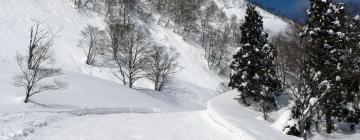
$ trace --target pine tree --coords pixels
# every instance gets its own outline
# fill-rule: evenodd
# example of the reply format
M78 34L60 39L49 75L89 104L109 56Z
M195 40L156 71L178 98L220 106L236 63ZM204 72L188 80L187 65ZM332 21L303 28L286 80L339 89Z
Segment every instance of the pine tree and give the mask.
M353 92L348 87L348 83L346 79L344 79L346 74L348 74L352 70L348 63L350 50L346 45L346 18L343 4L334 5L331 0L311 0L311 7L308 11L309 20L306 25L301 36L310 38L310 45L307 45L308 54L308 58L306 62L308 70L310 69L312 77L308 83L311 90L310 96L314 97L317 101L315 105L319 108L316 111L319 116L316 118L325 118L326 132L331 133L333 129L334 117L338 120L346 120L350 116L346 112L350 111L347 105L353 101Z
M353 72L359 72L360 70L360 16L358 15L351 20L351 21L348 27L349 27L349 44L351 47L351 58L352 66L353 70L356 70Z
M347 99L347 100L352 102L351 110L347 110L342 113L342 115L345 119L345 120L350 126L350 128L353 132L355 129L355 125L360 123L360 111L359 107L360 93L360 81L358 80L360 76L360 18L359 16L355 16L350 22L348 26L348 37L347 44L350 50L349 51L349 61L350 63L348 67L349 69L348 73L350 73L350 76L346 76L349 78L346 83L347 89L350 94Z
M248 5L245 18L245 22L241 28L242 37L240 41L242 45L239 48L237 52L233 57L233 61L230 67L233 71L231 75L229 85L230 87L238 89L241 93L239 101L246 105L250 105L246 100L250 98L255 101L260 102L262 110L264 114L264 118L267 119L267 112L270 107L276 107L276 103L274 97L275 92L280 89L280 82L276 79L275 74L275 67L273 61L276 55L274 47L270 44L269 44L267 39L268 35L263 32L263 23L262 18L256 10L254 6Z

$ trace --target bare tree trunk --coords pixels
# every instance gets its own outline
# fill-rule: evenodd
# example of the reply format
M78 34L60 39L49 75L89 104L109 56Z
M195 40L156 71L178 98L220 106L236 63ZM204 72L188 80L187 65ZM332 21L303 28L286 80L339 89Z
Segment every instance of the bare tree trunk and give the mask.
M307 131L305 129L303 132L303 140L307 140Z
M24 102L24 103L28 103L30 95L31 90L29 89L28 88L26 92L26 96Z
M92 47L94 46L90 45L90 49L89 47L88 52L86 63L87 65L91 65L93 63L91 62L92 60L91 52L93 48Z
M123 84L126 85L126 81L124 71L122 70L120 70L120 72L123 78L122 79Z
M156 91L160 91L159 88L158 83L160 82L156 81L154 83L154 88Z
M124 72L123 68L120 62L118 62L119 60L116 59L118 58L114 59L117 61L120 73L121 74L121 78L119 77L114 73L115 76L121 80L122 80L123 84L126 85L125 73Z
M165 27L169 27L168 26L170 22L170 18L169 18L165 26Z
M267 105L266 100L264 97L260 100L262 100L261 103L262 109L264 120L269 120L269 117L267 111L267 107L266 103Z
M201 39L202 37L201 44L202 48L204 48L204 42L205 34L203 30L202 36Z
M133 79L133 78L131 74L129 76L129 88L132 88L133 86L133 82L134 84Z
M329 110L328 109L325 115L326 123L326 132L329 134L331 134L332 130L332 124L331 115L331 111Z
M30 33L30 41L29 46L28 59L27 61L28 69L32 69L32 64L33 54L33 50L35 46L34 45L35 40L36 42L36 37L37 36L33 37L34 33L33 27L32 26Z

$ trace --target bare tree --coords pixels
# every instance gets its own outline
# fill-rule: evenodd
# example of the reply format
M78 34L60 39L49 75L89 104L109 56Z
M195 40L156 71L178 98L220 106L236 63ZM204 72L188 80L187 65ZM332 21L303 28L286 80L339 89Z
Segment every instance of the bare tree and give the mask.
M151 53L150 54L150 60L147 64L146 74L148 79L152 81L155 85L155 90L160 91L162 90L164 86L170 82L171 76L173 74L179 69L178 65L176 61L179 56L179 54L175 52L176 51L172 49L168 50L165 48L161 46L154 46Z
M82 38L79 42L79 46L82 47L87 58L86 60L86 64L90 65L94 63L94 60L101 47L103 47L105 43L105 31L101 30L97 27L90 25L88 25L81 33Z
M109 35L110 39L110 45L109 45L112 57L112 58L116 63L117 61L117 66L119 67L119 71L121 75L121 78L115 74L118 78L122 80L122 81L125 86L127 82L126 81L124 69L121 63L117 60L118 58L118 54L123 53L121 52L120 51L122 46L124 46L126 41L125 38L128 33L132 28L130 24L124 25L120 22L111 17L107 23L108 25L108 29L107 31Z
M232 29L231 29L229 24L226 24L220 29L209 28L207 32L204 35L204 42L202 43L205 51L205 58L207 61L207 65L212 69L218 71L218 74L221 75L228 76L230 73L230 69L229 65L231 61L231 57L230 53L232 48L231 48L234 43L232 43Z
M47 48L51 47L53 42L53 38L54 37L50 36L50 30L40 28L40 24L41 23L37 22L35 27L31 27L30 34L30 42L28 48L28 55L26 59L27 59L27 68L30 69L34 69L35 66L39 64L39 61L35 61L40 58L36 58L36 54L38 54L45 48L43 47Z
M134 15L137 11L139 0L105 0L106 19L107 22L118 23L123 25L127 25L131 23L133 20Z
M18 65L22 73L14 77L14 85L18 87L24 87L25 89L26 97L24 101L26 103L28 103L30 97L36 94L41 93L45 91L52 90L56 90L64 87L66 83L63 83L57 80L51 78L61 74L61 70L57 68L51 68L50 65L53 64L54 60L50 54L50 49L53 45L53 37L50 32L50 29L40 28L40 23L38 22L35 27L31 27L30 34L30 43L28 49L28 55L24 56L18 55L17 60Z
M149 48L150 44L147 37L146 33L143 32L134 28L130 28L124 35L123 40L121 40L120 46L118 49L115 60L119 68L122 77L119 77L119 76L115 74L115 76L122 80L124 84L128 84L131 89L135 81L145 76L143 72L145 68L145 64L148 58Z
M101 12L101 11L103 7L103 3L106 6L108 6L106 2L109 0L72 0L74 1L74 5L78 10L83 12L89 10L93 11L94 12Z

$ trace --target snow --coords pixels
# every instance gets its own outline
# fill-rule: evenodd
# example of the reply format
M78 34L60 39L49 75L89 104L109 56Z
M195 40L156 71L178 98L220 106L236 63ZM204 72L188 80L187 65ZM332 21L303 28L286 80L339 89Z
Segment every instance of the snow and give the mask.
M341 77L340 76L336 76L336 81L340 81L341 79Z
M247 53L246 53L241 57L246 58L250 55Z
M319 72L316 72L313 78L314 80L318 79L318 77L322 74L321 71L317 71Z
M178 61L181 67L181 71L177 72L175 77L180 80L189 82L197 86L202 87L208 89L216 90L216 88L220 82L225 79L220 78L216 73L209 71L205 57L204 50L198 45L194 43L185 41L181 36L175 33L170 29L166 29L158 25L154 25L150 31L154 40L160 44L164 45L168 47L173 48L179 53L180 53L180 57Z
M140 133L150 132L148 134L155 139L178 136L184 139L231 139L231 134L210 120L204 111L177 113L163 113L170 112L204 110L208 100L218 94L216 90L220 82L225 80L209 70L204 59L204 52L201 47L190 41L185 41L182 37L171 30L158 25L149 25L154 40L170 48L176 49L180 53L179 64L182 70L175 75L173 81L165 91L159 93L147 88L152 88L153 84L143 79L136 83L136 89L130 89L120 84L118 80L112 75L113 69L86 65L83 50L77 46L81 30L88 24L104 28L104 23L101 16L90 12L86 13L74 9L73 4L70 0L13 0L0 2L0 41L0 62L1 66L0 73L0 139L19 139L25 138L40 139L40 136L44 139L49 139L44 135L33 135L45 131L51 125L58 125L68 121L76 126L85 127L89 122L88 118L103 120L110 116L116 120L109 120L107 124L117 124L116 121L128 122L129 118L133 118L132 124L112 125L115 130L124 130L122 134L115 136L127 139L131 130L130 126L150 125ZM13 86L13 78L19 71L14 58L16 54L24 54L27 47L30 26L39 21L45 26L53 27L53 31L57 32L54 44L53 53L57 66L63 68L64 74L59 77L62 81L66 81L68 86L63 90L53 91L39 94L31 97L32 102L28 104L23 104L24 96L24 89ZM172 122L184 122L177 125L172 133L167 132ZM104 131L97 136L115 137ZM72 139L82 139L83 135L73 135ZM158 128L163 130L157 133L151 133ZM88 126L89 131L100 130ZM154 114L139 114L137 113L156 113ZM84 118L83 125L80 123ZM99 128L103 124L99 123Z
M276 129L278 126L272 126L272 122L267 122L262 119L262 113L249 108L243 106L238 103L234 98L238 98L239 93L236 91L231 91L221 95L210 100L208 104L208 112L212 119L221 124L230 131L240 135L241 139L248 140L258 140L262 139L271 140L280 140L285 139L283 140L299 139L299 138L287 135ZM278 125L282 125L283 123L277 122ZM284 119L283 117L279 119Z
M199 104L179 103L174 97L168 96L160 96L145 90L135 90L127 88L114 82L70 71L64 71L64 75L59 78L69 82L69 86L64 91L56 91L32 97L34 103L26 104L23 103L23 91L11 85L12 76L17 72L15 64L2 63L3 69L1 69L0 82L1 80L0 88L12 93L0 93L0 139L34 139L38 140L45 139L105 139L122 139L126 140L137 139L174 139L174 135L178 139L191 139L211 140L226 139L228 140L237 139L233 134L212 121L205 111L188 111L194 109L198 109ZM184 100L190 98L183 96ZM173 113L179 111L187 111L185 112ZM204 91L195 91L198 92L206 92Z
M259 76L256 72L254 78L255 79L259 79Z
M117 70L115 69L98 66L89 66L84 63L86 58L81 47L76 47L80 38L80 31L89 24L102 28L106 27L102 16L91 12L80 12L75 9L71 0L14 0L1 2L0 7L0 38L2 42L0 49L0 57L2 61L15 65L15 56L17 53L24 54L27 46L30 26L33 25L35 20L38 20L46 26L54 27L53 31L58 33L54 43L53 53L55 57L57 65L67 71L81 73L86 75L98 77L102 79L113 81L120 83L120 81L112 74ZM149 25L151 36L158 43L176 49L180 55L179 62L181 69L174 77L174 82L170 85L175 85L176 95L174 94L163 98L176 98L175 101L185 105L192 104L190 108L204 108L207 100L217 95L216 90L218 86L224 79L220 77L208 69L204 56L204 52L201 47L194 43L185 41L182 37L171 30L158 25ZM136 86L142 88L153 88L153 84L147 80L143 79L135 83ZM59 94L68 92L72 89L67 89ZM72 98L73 101L78 100L77 98Z
M237 19L243 19L244 16L245 18L246 3L248 3L244 0L214 0L217 4L219 8L219 9L223 9L228 18L229 18L234 15L235 15L239 18ZM263 16L264 27L265 31L271 35L274 34L284 31L288 26L288 24L283 20L278 17L267 12L266 11L259 8L257 8L257 9L262 17Z
M37 132L26 139L31 140L61 140L65 139L72 140L80 139L93 140L110 140L114 139L125 140L137 140L141 139L152 140L157 140L161 139L168 140L218 140L222 139L227 140L236 140L236 137L211 120L204 111L196 111L194 112L166 113L167 114L117 114L103 115L101 118L97 116L83 116L75 118L69 118L60 123L56 123L49 125L47 129L42 131Z
M156 92L151 89L153 85L147 80L138 81L134 90L122 85L113 75L114 69L97 66L89 66L84 63L86 59L82 49L77 46L81 30L88 24L104 28L103 16L90 12L80 12L75 9L71 0L6 0L0 2L0 62L1 66L0 73L0 140L25 139L39 140L44 139L105 139L119 139L130 140L135 139L160 140L165 139L180 140L211 140L266 139L270 138L277 139L293 139L293 137L284 135L281 131L261 119L261 113L239 105L236 101L232 99L235 95L227 93L211 99L219 94L216 90L220 82L227 80L210 71L204 58L204 50L190 39L186 40L171 30L159 25L148 25L151 36L155 42L174 49L180 54L179 61L182 70L174 75L173 81L163 92ZM41 22L44 26L51 27L56 34L53 51L57 66L63 68L64 74L59 77L62 81L66 81L68 86L63 90L47 92L31 97L31 103L23 104L24 92L22 88L18 88L12 85L13 78L19 71L14 58L18 54L24 54L27 47L30 26L37 21ZM245 12L243 0L236 1L230 0L216 0L219 7L223 8L228 18L233 14L243 18ZM272 33L280 32L286 28L287 24L279 18L259 9L264 18L265 29ZM283 123L276 121L279 125Z
M291 117L291 110L286 110L282 112L277 119L272 125L273 128L278 130L279 131L283 131L283 130L286 126L290 124L294 124L295 123L294 121L296 120L293 120L289 121L289 120ZM283 132L286 134L286 131Z
M39 21L44 26L52 28L52 30L56 35L54 47L56 51L54 53L57 63L67 69L76 70L80 69L80 66L76 64L81 64L85 61L85 57L81 48L77 47L77 44L80 37L80 32L88 23L96 26L100 26L104 24L101 17L91 13L85 14L79 14L78 10L74 9L70 0L12 0L10 1L1 1L0 8L0 37L3 41L0 48L0 57L8 61L14 61L14 56L18 53L24 53L24 50L27 46L29 35L30 26Z
M313 105L311 106L315 105L315 104L318 100L318 99L314 97L309 100L310 105Z
M61 106L66 109L81 108L131 108L158 109L165 111L175 111L176 109L167 103L148 95L139 92L139 91L127 88L114 82L74 72L64 71L64 74L60 77L62 81L66 81L68 85L65 90L53 91L39 94L33 96L32 101L43 105L52 107L57 106ZM0 112L17 112L22 110L26 111L33 110L39 110L35 107L26 105L22 102L24 97L24 92L22 88L18 88L12 85L12 78L18 71L17 66L3 62L2 66L0 80L1 81L0 88L5 90L0 95ZM7 93L11 91L13 93Z
M310 31L309 33L310 35L314 35L316 33L314 31Z
M10 113L8 114L4 113L0 113L0 140L6 140L19 139L32 134L35 131L47 126L49 122L56 122L61 120L65 117L69 117L65 114L55 114L47 112L20 112L18 113Z
M152 38L157 43L176 50L180 54L179 63L181 70L174 75L172 83L162 92L152 91L153 84L145 79L135 83L137 88L131 89L122 85L112 74L115 69L98 66L89 66L84 63L86 59L82 49L77 46L81 30L89 24L103 28L105 24L102 16L91 12L80 12L74 8L72 0L5 0L0 2L0 66L0 140L26 139L33 140L81 139L108 140L114 139L135 140L139 139L154 140L235 140L261 139L288 140L299 138L286 135L281 131L286 124L290 116L290 111L285 107L278 111L271 113L271 122L263 121L261 113L253 109L242 106L232 98L237 98L238 92L233 91L219 95L216 91L220 83L226 81L226 78L220 77L209 69L204 58L204 50L193 40L184 38L172 30L156 24L147 25ZM45 26L51 28L56 35L53 51L57 66L63 68L63 75L59 77L62 81L66 81L68 86L63 90L47 92L31 97L31 103L24 105L24 89L13 86L13 78L19 71L14 58L18 54L25 54L29 36L29 29L37 20ZM246 5L244 0L215 0L220 9L224 10L227 16L237 15L239 19L243 19ZM287 28L287 23L278 17L258 8L264 20L265 29L271 35L282 31ZM349 136L335 133L334 138L355 139L359 134ZM314 139L324 139L328 137L315 135Z
M359 14L358 16L357 14L354 18L355 20L359 20L360 18Z
M345 33L341 32L337 32L337 35L341 38L345 38Z

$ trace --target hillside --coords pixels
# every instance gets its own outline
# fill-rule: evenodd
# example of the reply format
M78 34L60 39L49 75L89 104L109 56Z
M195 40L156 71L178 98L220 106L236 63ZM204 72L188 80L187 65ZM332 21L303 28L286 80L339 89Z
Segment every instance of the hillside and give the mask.
M209 116L207 110L207 102L212 98L220 94L217 90L220 82L227 81L227 77L220 76L209 68L206 61L204 50L196 40L189 39L175 32L172 28L156 24L156 19L159 15L155 13L149 18L155 22L149 22L146 26L150 33L151 38L157 43L176 50L180 55L178 62L181 70L174 75L172 82L164 91L158 92L153 91L153 84L144 78L135 83L135 88L131 89L123 85L113 74L117 69L97 65L91 66L85 64L85 56L82 48L78 47L78 42L80 38L80 32L89 24L105 29L104 15L100 13L79 11L74 5L72 0L6 0L0 2L0 93L0 139L10 140L17 139L133 139L169 139L175 137L179 139L239 139L237 132L228 130ZM63 73L59 78L68 83L64 90L51 91L34 96L29 104L24 104L24 89L13 86L13 77L20 72L15 60L16 54L25 54L28 46L30 28L37 20L43 25L51 28L56 35L52 52L57 66L63 68ZM224 11L229 19L233 14L242 20L245 10L244 1L222 0L215 0L216 4ZM265 28L271 35L282 31L287 28L287 23L263 10L259 9L264 17ZM178 124L169 125L174 122Z

